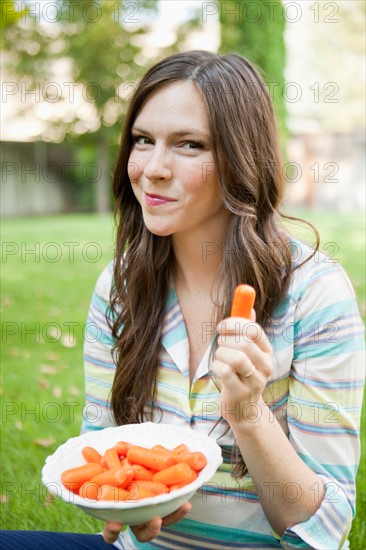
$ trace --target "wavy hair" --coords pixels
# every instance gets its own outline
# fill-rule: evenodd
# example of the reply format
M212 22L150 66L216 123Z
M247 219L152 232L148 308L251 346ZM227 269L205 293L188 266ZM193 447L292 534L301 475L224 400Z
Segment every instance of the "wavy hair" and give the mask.
M113 190L115 201L116 243L114 269L114 280L111 292L109 321L115 341L113 349L116 371L111 393L111 404L116 424L135 423L150 419L156 398L158 359L171 271L174 260L170 237L157 236L149 232L144 224L141 208L133 193L127 170L132 144L131 130L133 123L151 94L163 86L175 82L188 80L194 83L206 104L210 126L213 156L224 207L231 213L218 276L224 302L215 303L217 321L229 316L231 302L235 287L242 282L252 285L256 291L257 322L264 327L269 325L275 308L287 292L292 271L297 268L292 264L289 237L282 224L282 218L297 219L280 213L279 209L283 194L284 184L279 134L271 100L258 70L244 58L234 53L221 55L205 51L190 51L169 56L152 67L141 80L133 96L125 121L114 175ZM233 453L234 477L245 475L246 466L235 444ZM316 234L318 250L319 236L311 225Z

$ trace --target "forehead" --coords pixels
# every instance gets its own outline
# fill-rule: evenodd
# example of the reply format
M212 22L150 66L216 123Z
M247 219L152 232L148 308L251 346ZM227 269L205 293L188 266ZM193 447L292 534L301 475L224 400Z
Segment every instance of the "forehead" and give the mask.
M190 81L186 80L164 85L149 96L135 120L134 125L139 126L160 127L162 123L176 129L180 126L189 127L207 132L209 132L209 119L204 96L197 86Z

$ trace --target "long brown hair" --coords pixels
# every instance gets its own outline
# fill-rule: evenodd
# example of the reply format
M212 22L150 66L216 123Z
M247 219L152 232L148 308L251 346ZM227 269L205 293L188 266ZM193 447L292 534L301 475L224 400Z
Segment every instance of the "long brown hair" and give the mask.
M257 322L265 328L270 322L274 309L287 292L293 268L288 235L282 226L279 210L284 184L279 136L271 100L259 73L247 60L236 54L220 55L205 51L193 51L172 55L153 66L141 80L133 96L125 121L113 184L117 237L114 268L114 280L111 293L111 329L116 342L114 349L116 371L111 394L112 411L117 424L141 422L147 419L146 406L155 403L158 359L173 257L170 237L155 236L144 225L141 208L133 193L127 170L132 145L131 127L149 96L164 85L179 81L190 80L195 84L206 104L210 123L213 155L224 206L231 213L218 276L225 302L216 304L217 321L228 316L235 286L244 282L253 286L257 292L256 303ZM242 475L245 471L244 462L239 455L239 470Z

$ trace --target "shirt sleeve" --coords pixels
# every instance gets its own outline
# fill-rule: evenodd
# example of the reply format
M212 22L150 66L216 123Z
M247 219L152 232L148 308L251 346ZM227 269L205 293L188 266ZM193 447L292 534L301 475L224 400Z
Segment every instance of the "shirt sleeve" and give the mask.
M287 528L280 541L283 548L309 548L331 550L347 547L347 539L355 512L355 480L360 457L360 422L365 373L364 329L359 313L354 291L347 275L338 263L327 264L321 255L309 261L311 265L297 290L293 335L294 343L294 356L289 383L289 396L287 415L290 442L304 462L319 476L319 482L308 488L320 506L315 514L306 521ZM326 492L323 500L319 500L323 482Z
M81 434L88 431L102 429L106 427L115 426L109 399L116 368L112 355L112 350L114 339L107 322L109 303L109 298L113 273L113 260L108 265L99 277L91 299L84 336L84 365L85 399L81 429Z

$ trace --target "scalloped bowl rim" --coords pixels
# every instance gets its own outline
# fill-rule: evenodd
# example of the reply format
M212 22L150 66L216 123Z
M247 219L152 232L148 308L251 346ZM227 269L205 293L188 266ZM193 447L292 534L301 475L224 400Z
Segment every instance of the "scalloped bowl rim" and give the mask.
M55 452L47 457L42 470L42 482L51 494L61 498L66 502L75 504L83 508L98 510L127 510L155 506L161 503L173 502L186 495L193 495L203 484L212 478L223 461L220 447L214 438L191 429L189 426L148 422L106 428L93 432L88 432L69 439L58 447ZM68 490L63 486L60 476L64 470L84 464L81 452L82 446L92 446L102 453L118 441L127 440L130 438L132 443L147 447L159 444L172 448L181 443L186 443L191 450L203 452L207 459L207 465L201 471L195 481L173 492L143 499L143 501L132 502L116 501L96 501L84 498ZM73 458L67 465L62 461L62 457L75 457L76 450L80 451L80 465ZM145 436L152 436L153 440L151 443L144 441L135 442L141 433ZM169 436L171 443L167 440Z

